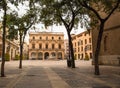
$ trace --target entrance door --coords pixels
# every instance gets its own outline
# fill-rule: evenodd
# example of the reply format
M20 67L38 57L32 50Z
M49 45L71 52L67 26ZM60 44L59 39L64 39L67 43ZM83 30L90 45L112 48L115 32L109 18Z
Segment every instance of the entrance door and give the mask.
M44 55L44 58L45 60L49 58L49 53L47 51Z

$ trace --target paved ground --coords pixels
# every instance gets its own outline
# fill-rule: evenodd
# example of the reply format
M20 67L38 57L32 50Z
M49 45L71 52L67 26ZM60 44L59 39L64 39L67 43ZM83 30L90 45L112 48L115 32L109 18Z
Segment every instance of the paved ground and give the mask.
M67 68L66 62L65 60L55 61L43 61L33 60L29 60L27 61L23 61L23 69L18 69L18 65L19 63L18 61L14 61L6 62L5 67L5 71L6 77L3 77L5 78L0 77L0 88L120 88L120 66L100 66L101 75L100 76L96 76L92 73L94 73L94 68L91 64L91 61L76 60L76 68ZM0 63L1 65L1 61Z

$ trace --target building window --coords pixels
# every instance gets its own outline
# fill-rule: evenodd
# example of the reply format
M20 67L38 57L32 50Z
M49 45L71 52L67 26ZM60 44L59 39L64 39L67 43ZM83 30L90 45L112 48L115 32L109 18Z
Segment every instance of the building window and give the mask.
M42 49L42 44L39 44L39 49Z
M61 40L61 37L59 37L59 40Z
M52 37L52 40L54 40L54 37Z
M75 54L74 58L77 59L77 54Z
M88 53L90 54L90 58L92 58L92 53Z
M34 35L33 37L33 41L35 39Z
M82 60L84 56L82 52L81 57Z
M85 44L87 44L87 39L85 39Z
M35 44L32 44L32 49L35 49Z
M75 43L75 48L76 46L76 41Z
M42 38L43 37L39 37L40 41Z
M48 49L48 44L46 44L46 49Z
M81 39L81 45L83 45L83 41Z
M81 51L83 51L83 47L81 45Z
M52 49L54 49L55 48L53 43L52 45Z
M78 59L80 59L80 54L78 54Z
M59 49L61 49L61 44L59 44Z
M78 46L78 51L79 53L80 49Z
M80 43L78 40L78 45L79 47Z
M91 43L91 38L89 38L89 43Z
M89 48L90 46L90 50L92 50L92 46L90 44Z

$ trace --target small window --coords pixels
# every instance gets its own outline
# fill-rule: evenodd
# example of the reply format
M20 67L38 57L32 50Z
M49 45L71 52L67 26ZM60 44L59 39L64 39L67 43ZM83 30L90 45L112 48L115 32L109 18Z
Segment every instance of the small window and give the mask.
M35 44L32 44L32 49L35 49Z
M87 39L85 39L85 44L87 44Z
M54 37L52 37L52 40L54 40Z
M42 49L42 44L39 44L39 49Z
M46 49L48 49L48 44L46 44Z
M76 41L75 43L75 48L76 46Z
M90 50L92 50L92 46L90 44Z
M81 45L81 51L83 51L83 47Z
M81 39L81 45L83 45L83 41Z
M34 35L33 37L33 41L35 39Z
M78 48L78 53L80 50L78 46Z
M54 44L52 44L52 49L54 49Z
M61 49L61 44L59 44L59 49Z
M39 37L40 41L42 38L43 37Z
M59 37L59 40L61 40L61 37Z
M91 43L91 38L89 38L89 43Z
M80 43L78 40L78 45L79 47Z

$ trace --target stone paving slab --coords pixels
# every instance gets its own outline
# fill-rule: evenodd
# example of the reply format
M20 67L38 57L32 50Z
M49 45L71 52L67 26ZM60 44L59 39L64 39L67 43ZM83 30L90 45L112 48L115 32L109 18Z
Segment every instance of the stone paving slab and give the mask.
M46 72L50 81L52 85L52 88L71 88L62 78L61 80L61 76L60 78L57 73L55 73L52 69L48 68L46 68Z
M44 69L41 67L34 67L30 68L27 72L27 74L25 74L23 78L16 84L14 88L34 88L32 87L37 88L52 88L52 87L48 78L47 74L46 74Z
M93 73L94 68L93 67L93 66L89 64L91 63L79 61L76 63L78 67L74 69L70 68L67 68L65 63L67 62L63 61L26 61L23 64L23 69L18 69L16 62L8 62L6 66L6 72L7 76L3 78L0 78L0 88L120 88L120 67L110 66L101 66L101 75L99 76L95 76Z
M111 75L105 76L101 75L104 77L99 76L95 76L81 73L78 71L81 70L77 68L77 70L73 69L70 69L66 68L68 69L63 69L53 68L53 69L62 79L63 77L63 81L64 80L73 88L77 88L81 87L85 88L83 87L87 88L85 87L100 88L120 88L120 77L119 75L116 77L112 75L110 76ZM100 79L103 78L107 80ZM69 73L71 74L68 74Z

